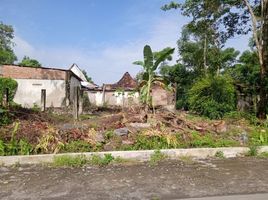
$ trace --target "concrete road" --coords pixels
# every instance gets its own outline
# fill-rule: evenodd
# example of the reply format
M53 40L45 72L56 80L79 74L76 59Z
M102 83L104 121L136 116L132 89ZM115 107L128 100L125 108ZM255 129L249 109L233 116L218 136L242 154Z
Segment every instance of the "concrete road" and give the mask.
M103 199L112 200L116 199L121 200L129 199L134 200L162 200L196 198L210 196L221 196L219 197L203 198L199 199L218 200L229 200L233 199L240 200L267 200L268 186L268 159L250 158L238 158L234 159L225 159L197 160L185 159L185 161L164 161L155 166L151 166L147 163L116 165L101 167L86 166L82 168L56 168L41 166L27 166L10 168L4 167L0 167L0 200L7 200L73 200L77 199L82 200L96 200ZM243 195L241 196L227 196L229 195ZM252 196L251 194L258 194Z
M268 200L268 193L264 193L266 194L259 194L243 195L236 195L228 196L212 197L195 198L181 199L179 200Z

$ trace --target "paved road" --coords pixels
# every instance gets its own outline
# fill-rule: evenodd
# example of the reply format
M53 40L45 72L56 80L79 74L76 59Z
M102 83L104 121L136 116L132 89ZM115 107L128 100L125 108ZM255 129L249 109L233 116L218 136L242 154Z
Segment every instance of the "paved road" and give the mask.
M120 200L126 199L137 200L141 199L150 200L159 200L180 199L211 196L242 195L249 194L268 193L268 159L246 158L237 158L235 159L219 159L192 161L188 159L184 162L180 161L165 161L155 166L151 166L145 163L141 164L121 165L113 165L105 167L96 167L88 166L81 168L53 168L38 166L27 166L12 168L0 167L0 200L34 200L38 199L45 200L73 200L77 199L86 200L95 200L104 199L111 200L116 199ZM267 200L267 194L259 194L259 195L244 197L245 196L202 198L212 200L222 200L237 199L244 200L248 199L257 200Z
M268 200L268 193L264 193L266 194L258 194L242 195L236 195L228 196L212 197L197 198L179 199L182 200Z

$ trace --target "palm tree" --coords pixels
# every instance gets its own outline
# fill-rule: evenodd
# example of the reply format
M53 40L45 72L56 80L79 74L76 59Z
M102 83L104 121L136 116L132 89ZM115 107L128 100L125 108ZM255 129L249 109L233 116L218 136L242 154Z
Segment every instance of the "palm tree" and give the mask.
M160 63L164 62L167 58L168 59L175 49L173 48L163 52L162 54L157 56L157 58L154 58L154 56L150 46L149 45L145 45L143 52L144 56L144 61L137 61L133 63L133 64L142 66L144 70L142 78L142 80L140 83L140 95L142 102L146 105L145 109L147 113L149 109L149 108L152 104L151 88L153 84L158 84L162 86L165 86L164 81L161 77L157 76L156 71Z

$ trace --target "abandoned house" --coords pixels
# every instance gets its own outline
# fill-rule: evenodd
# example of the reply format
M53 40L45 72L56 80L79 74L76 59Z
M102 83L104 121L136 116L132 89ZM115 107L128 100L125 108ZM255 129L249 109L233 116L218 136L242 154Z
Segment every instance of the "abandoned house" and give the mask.
M14 102L24 107L32 107L36 106L44 109L49 108L65 108L71 106L73 111L77 113L82 113L83 95L87 95L91 105L100 106L116 106L125 107L133 105L138 105L140 102L139 97L139 93L137 89L138 84L136 80L132 78L130 74L127 71L120 80L113 84L103 84L102 88L93 83L89 83L82 71L76 64L73 64L69 70L62 69L39 67L41 68L25 67L14 65L0 65L0 77L7 77L17 80L18 86L14 99ZM158 106L163 106L174 105L174 94L164 89L157 85L152 86L153 105Z
M0 76L14 79L18 82L18 87L14 98L14 102L24 107L32 107L36 106L41 107L45 105L45 108L51 107L58 108L66 107L72 104L76 99L78 109L82 111L82 104L79 102L81 90L81 84L84 80L79 75L78 68L75 64L68 70L42 67L38 68L17 66L15 65L0 65Z
M137 86L137 82L131 76L127 71L123 76L117 83L111 84L105 84L104 83L102 87L88 88L87 91L90 103L97 106L101 106L105 105L110 106L120 106L124 107L139 103L139 94L136 90Z
M121 79L117 82L113 84L104 84L100 87L91 88L87 90L90 103L97 106L101 106L105 105L110 106L118 106L125 107L133 105L136 105L140 103L139 97L139 93L137 89L138 85L137 81L131 77L131 76L127 71ZM155 106L163 106L174 105L174 93L166 90L161 87L157 85L153 85L152 90L153 102Z

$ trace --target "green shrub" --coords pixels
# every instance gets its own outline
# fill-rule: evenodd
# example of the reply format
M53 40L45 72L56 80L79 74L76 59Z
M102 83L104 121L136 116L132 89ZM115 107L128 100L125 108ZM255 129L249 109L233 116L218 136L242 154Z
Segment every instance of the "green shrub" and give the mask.
M215 157L222 159L225 158L224 153L222 151L218 151L215 153Z
M29 141L24 140L20 140L18 144L19 148L19 154L22 155L30 155L33 150L33 149L32 145L27 142Z
M249 147L249 151L247 152L246 156L257 156L258 154L258 147L254 145L253 145Z
M149 160L150 165L154 165L160 162L161 161L162 161L168 157L159 150L155 150L154 152L150 157L150 162Z
M6 148L5 144L1 139L0 142L0 156L4 156L6 152Z
M11 117L9 111L0 107L0 126L3 125L10 124L12 122Z
M255 126L260 124L260 120L257 118L255 114L247 112L232 111L232 112L227 113L224 115L224 119L228 120L232 120L237 121L243 119L244 119L248 120L250 124L255 125Z
M78 140L76 141L72 141L69 143L65 144L63 150L62 148L62 152L88 152L92 150L92 146L87 142L82 140Z
M16 80L10 78L6 78L0 77L0 105L3 101L3 96L4 98L3 94L4 94L7 87L9 90L9 102L12 102L15 95L16 91L18 85Z
M225 113L227 113L235 109L235 89L233 85L232 79L226 76L217 76L213 77L209 76L211 77L206 77L198 81L193 85L188 94L189 96L189 100L188 98L190 109L200 114L208 117L212 119L219 119L223 117Z
M109 139L113 138L114 134L114 131L111 130L106 132L105 131L104 136L105 140L111 140Z
M268 158L268 152L263 152L259 154L258 157L263 158Z
M200 135L198 132L194 131L191 134L191 138L192 136L190 143L190 147L216 147L215 144L215 142L211 134Z
M99 155L92 155L91 160L90 158L90 163L93 165L104 166L110 164L115 158L110 154L105 154L104 157L102 157Z
M236 146L240 144L237 141L223 138L218 138L209 133L202 135L199 133L195 131L194 130L191 134L191 139L188 145L190 147L213 147L211 148L220 147L227 147Z
M249 136L249 141L251 145L268 145L268 130L264 129L259 130L257 129L253 131L252 131Z
M136 142L133 147L134 150L141 150L148 149L146 150L159 149L177 148L180 146L179 142L179 138L174 142L170 143L168 138L163 136L152 136L138 135L136 141Z

